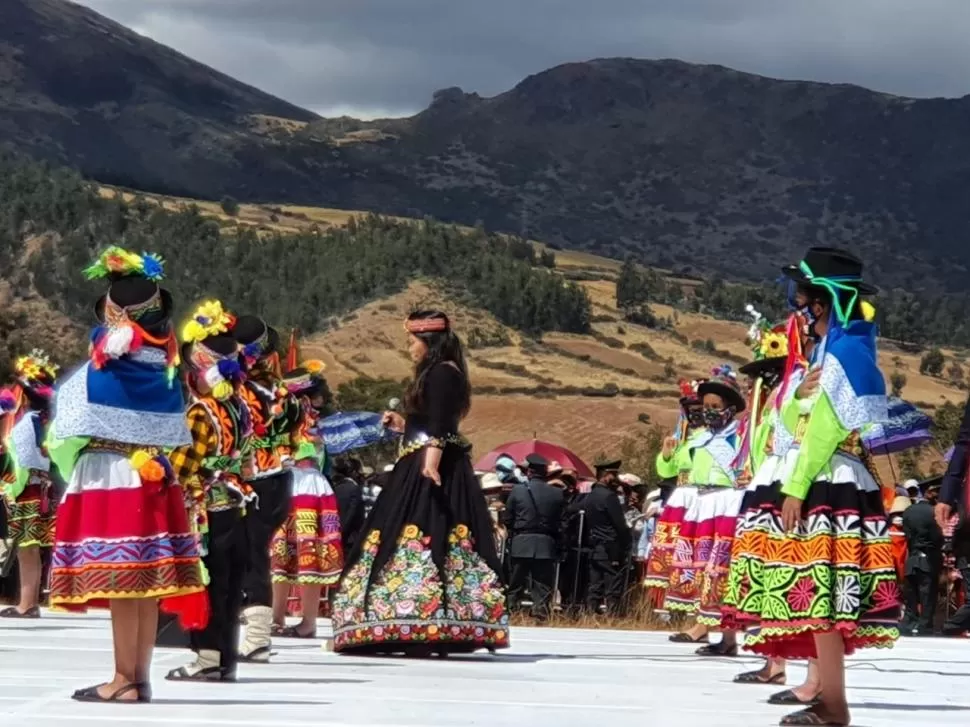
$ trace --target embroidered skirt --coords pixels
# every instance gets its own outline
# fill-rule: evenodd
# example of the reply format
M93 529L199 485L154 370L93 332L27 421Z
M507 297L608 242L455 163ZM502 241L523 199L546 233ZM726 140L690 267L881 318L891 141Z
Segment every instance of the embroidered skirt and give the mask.
M8 516L8 537L12 539L16 547L24 547L37 546L45 548L53 546L56 503L49 474L32 470L29 482L18 498L7 502Z
M879 488L860 464L844 463L836 468L834 476L858 481L814 482L803 505L802 520L795 533L785 533L781 518L782 495L780 482L748 493L738 526L724 606L724 624L750 630L744 647L762 655L789 658L815 658L814 634L835 629L842 633L847 654L861 647L890 647L898 637L899 592L890 535Z
M181 487L176 484L152 488L144 486L125 455L111 451L90 451L82 454L77 462L58 510L51 570L51 606L70 610L84 610L89 607L104 607L112 599L161 598L163 611L177 614L186 628L201 628L207 618L207 602L202 575L198 538L191 530Z
M673 585L671 580L676 546L684 526L687 512L697 498L698 487L680 484L673 492L664 506L658 519L646 566L646 573L643 580L643 586L653 592L650 597L653 603L659 608L664 602L666 591Z
M340 521L335 494L325 476L314 468L293 468L292 473L292 495L289 515L286 523L275 535L271 544L273 582L294 585L333 585L339 580L343 566Z
M465 450L452 444L445 448L439 468L443 483L439 487L422 475L423 450L401 457L380 495L365 527L365 536L350 555L332 609L335 651L357 653L471 652L482 648L497 649L509 646L508 614L491 520L485 500Z
M721 619L721 605L727 585L731 553L737 518L745 491L729 487L700 487L686 512L674 549L670 570L670 580L663 604L664 610L698 616L698 622L711 627L719 626Z

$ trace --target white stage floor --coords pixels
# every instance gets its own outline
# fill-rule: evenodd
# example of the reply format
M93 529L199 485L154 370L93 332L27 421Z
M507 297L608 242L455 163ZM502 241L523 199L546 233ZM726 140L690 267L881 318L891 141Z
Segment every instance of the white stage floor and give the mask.
M207 686L164 682L163 674L186 661L186 651L158 649L153 667L155 702L150 705L87 705L69 700L72 691L108 678L111 662L109 623L105 614L71 617L48 615L36 622L0 621L0 726L49 727L115 724L131 727L164 725L301 726L457 727L461 725L552 727L770 727L787 711L763 703L776 687L733 685L733 675L757 663L754 658L700 660L692 656L692 646L668 644L666 634L585 630L513 629L513 649L499 654L421 661L343 657L322 651L319 642L277 641L278 657L268 666L243 665L237 684ZM909 639L890 652L865 652L850 661L849 683L855 726L864 727L967 725L970 720L970 642L963 640ZM796 665L789 679L801 680L805 670Z

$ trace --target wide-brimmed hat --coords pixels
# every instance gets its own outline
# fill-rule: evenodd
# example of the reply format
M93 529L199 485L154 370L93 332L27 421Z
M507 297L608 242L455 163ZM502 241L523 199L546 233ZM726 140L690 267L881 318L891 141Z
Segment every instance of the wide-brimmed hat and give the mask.
M783 267L782 274L799 284L814 285L818 279L825 279L853 287L863 295L876 295L878 288L863 281L863 261L848 251L832 247L810 247L800 263Z
M906 496L896 496L890 509L890 515L901 514L905 512L908 508L912 506L912 500Z
M789 342L787 332L787 324L783 323L771 327L766 323L761 315L752 306L748 306L748 312L756 319L748 332L748 343L752 346L753 360L739 368L740 373L751 378L760 378L773 374L781 374L787 361L789 350Z
M615 460L603 459L595 463L594 466L595 474L598 480L603 475L611 472L618 473L622 464L622 461L618 459Z
M738 414L746 409L746 402L736 379L727 373L718 373L698 386L698 393L702 399L706 394L715 394L721 397L729 406L733 406Z

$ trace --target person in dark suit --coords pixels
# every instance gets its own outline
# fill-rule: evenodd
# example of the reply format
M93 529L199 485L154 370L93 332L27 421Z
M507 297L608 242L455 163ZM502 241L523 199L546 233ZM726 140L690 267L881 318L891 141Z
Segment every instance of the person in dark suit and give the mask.
M352 462L345 458L337 458L333 464L333 472L332 485L337 502L339 515L341 523L342 547L345 554L349 554L356 544L365 521L365 509L362 489L359 483L353 478L354 466Z
M528 578L532 578L532 616L541 619L548 619L551 594L554 588L555 570L559 555L563 505L563 491L547 482L548 462L539 455L530 455L526 460L528 481L513 488L502 514L503 523L511 536L510 552L512 563L512 572L509 593L510 608L517 608L521 602Z
M908 554L905 567L906 584L905 613L899 630L905 635L932 636L939 591L939 577L942 570L944 537L943 532L935 518L934 507L938 499L940 488L939 484L932 484L925 490L924 499L909 507L904 514L902 523L908 546Z
M943 628L944 635L960 635L970 630L970 516L970 504L967 500L968 462L970 462L970 400L968 400L947 469L942 481L939 501L935 508L937 523L944 532L950 526L955 515L959 515L952 539L952 548L956 566L961 573L966 601L962 607L950 617Z
M598 463L596 467L596 482L587 496L578 504L585 513L585 521L591 550L587 596L587 610L597 614L604 606L607 613L614 615L618 614L625 578L625 569L628 565L631 551L632 539L618 494L620 461Z

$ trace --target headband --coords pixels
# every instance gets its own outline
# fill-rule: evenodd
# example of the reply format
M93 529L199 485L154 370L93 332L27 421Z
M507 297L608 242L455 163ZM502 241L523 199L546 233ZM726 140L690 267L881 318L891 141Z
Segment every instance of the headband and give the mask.
M434 318L412 319L405 320L404 327L407 332L413 334L435 332L443 332L449 330L449 324L447 318L443 317L432 317Z

